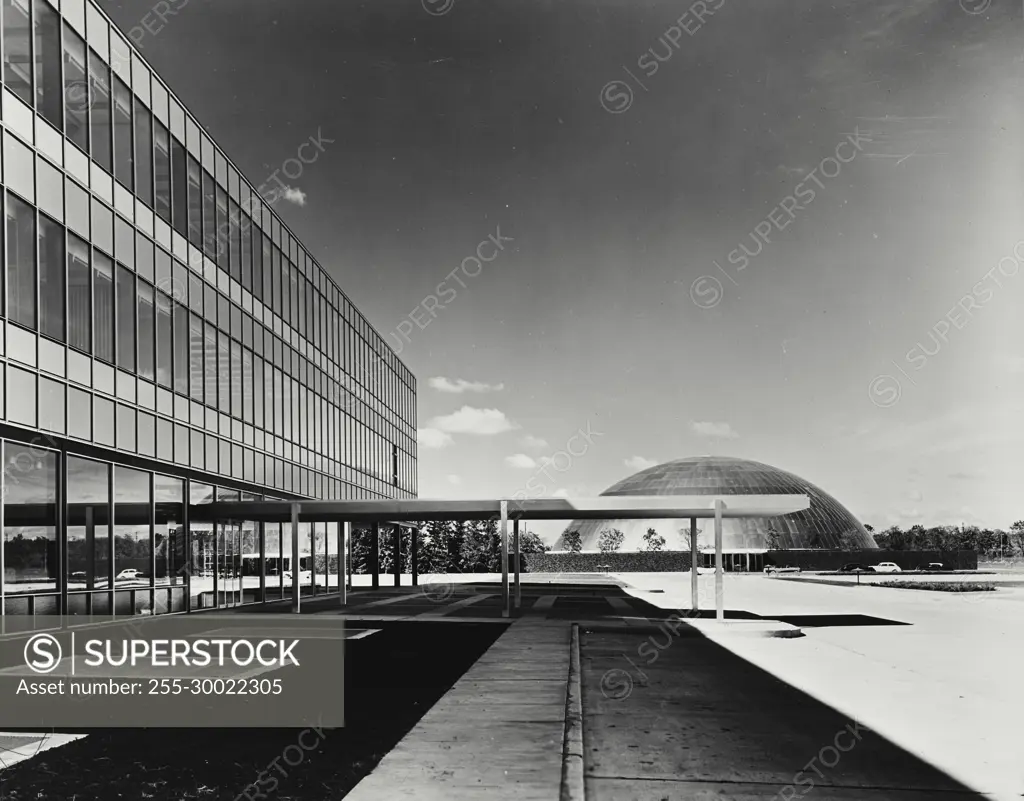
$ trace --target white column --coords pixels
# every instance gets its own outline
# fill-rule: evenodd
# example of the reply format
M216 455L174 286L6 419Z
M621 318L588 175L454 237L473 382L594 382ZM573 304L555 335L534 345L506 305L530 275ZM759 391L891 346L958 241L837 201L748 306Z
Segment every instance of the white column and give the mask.
M692 612L696 616L699 610L698 564L699 556L697 525L696 518L690 518L690 545L691 567L691 598Z
M339 589L341 606L347 606L347 591L349 578L348 573L348 550L350 530L350 523L346 521L339 526L338 558L339 560L338 567Z
M503 617L508 617L510 612L508 548L509 543L508 532L508 504L506 500L502 500L500 503L501 546L502 585L503 607Z
M298 524L299 520L300 504L291 503L291 527L292 545L291 568L292 592L292 613L300 613L300 597L301 593L300 582L300 565Z
M521 605L520 561L521 557L520 548L520 539L519 518L517 517L513 522L513 552L515 556L514 569L514 606L518 609Z
M722 516L724 505L722 499L715 499L715 555L716 559L715 574L716 620L724 620L723 571L723 535Z

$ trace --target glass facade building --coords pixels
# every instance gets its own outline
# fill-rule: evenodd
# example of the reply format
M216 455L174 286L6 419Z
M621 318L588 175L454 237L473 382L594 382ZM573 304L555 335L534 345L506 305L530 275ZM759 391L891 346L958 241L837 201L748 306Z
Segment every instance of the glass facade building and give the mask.
M772 518L727 518L723 520L723 548L726 552L753 549L876 549L877 545L862 524L836 499L813 484L789 472L755 461L727 457L707 456L679 459L642 470L610 486L601 496L711 495L776 494L806 494L811 502L808 510ZM687 548L688 539L679 535L680 530L689 531L689 520L581 520L572 522L566 529L579 531L584 550L597 550L601 530L619 528L625 535L622 550L642 550L643 536L650 527L666 539L668 549ZM703 534L698 539L699 545L713 547L713 524L702 520Z
M416 495L416 379L273 211L274 198L260 196L107 17L88 0L0 0L0 185L5 221L0 233L0 419L3 547L0 551L0 607L4 615L79 614L155 614L285 597L294 579L314 593L337 589L337 529L330 524L278 525L236 521L190 526L188 506L221 500L410 498ZM290 565L291 536L299 536L302 565Z

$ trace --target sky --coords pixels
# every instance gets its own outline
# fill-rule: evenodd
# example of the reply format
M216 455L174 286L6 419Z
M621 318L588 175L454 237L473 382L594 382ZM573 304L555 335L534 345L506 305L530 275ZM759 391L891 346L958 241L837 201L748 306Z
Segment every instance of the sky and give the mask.
M961 523L1005 527L1024 516L1024 273L1024 8L1019 0L711 0L692 4L629 0L534 2L527 0L173 0L161 20L147 0L107 0L105 8L253 184L282 179L291 189L275 209L418 377L419 495L428 498L558 495L592 496L640 468L705 453L750 458L791 471L822 487L874 528ZM309 137L321 137L324 151L292 180L279 171Z

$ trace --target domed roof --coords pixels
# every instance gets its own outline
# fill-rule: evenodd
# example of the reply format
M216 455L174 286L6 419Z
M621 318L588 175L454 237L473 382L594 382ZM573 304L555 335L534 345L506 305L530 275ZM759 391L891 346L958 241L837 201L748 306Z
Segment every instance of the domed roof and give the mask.
M837 500L813 484L791 473L763 463L730 457L704 456L686 458L664 463L638 472L609 487L602 495L735 495L758 494L806 494L811 501L808 510L769 519L755 518L735 518L723 520L723 546L725 550L770 547L769 528L773 526L778 547L789 549L814 548L877 548L875 541L857 519ZM651 527L666 540L666 549L677 550L687 548L688 538L679 534L681 528L689 531L689 520L589 520L572 522L566 529L580 531L584 550L597 550L600 531L616 527L625 534L622 551L642 549L642 536ZM698 521L699 543L702 548L714 546L714 521L703 519Z

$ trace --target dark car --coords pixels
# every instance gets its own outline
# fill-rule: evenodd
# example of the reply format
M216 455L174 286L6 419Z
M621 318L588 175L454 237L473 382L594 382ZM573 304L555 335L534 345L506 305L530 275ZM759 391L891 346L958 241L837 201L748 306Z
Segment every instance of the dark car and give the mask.
M838 572L873 572L873 569L860 563L847 563L839 568Z
M946 569L943 563L937 562L931 562L918 568L919 571L929 572L930 571L945 571Z

